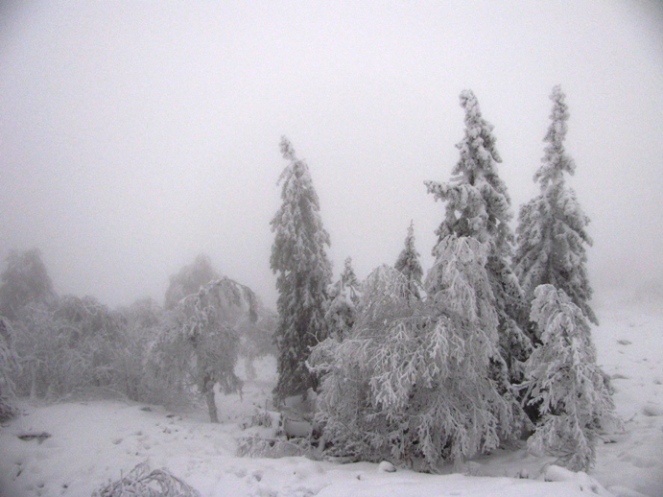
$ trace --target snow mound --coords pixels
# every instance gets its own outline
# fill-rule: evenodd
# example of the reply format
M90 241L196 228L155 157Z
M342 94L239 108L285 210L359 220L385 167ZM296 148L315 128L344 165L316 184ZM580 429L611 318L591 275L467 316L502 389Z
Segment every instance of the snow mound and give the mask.
M600 483L586 473L581 471L577 473L556 465L550 465L545 470L543 475L546 482L569 482L574 483L581 492L591 491L594 494L607 497L613 497L613 494L605 489Z

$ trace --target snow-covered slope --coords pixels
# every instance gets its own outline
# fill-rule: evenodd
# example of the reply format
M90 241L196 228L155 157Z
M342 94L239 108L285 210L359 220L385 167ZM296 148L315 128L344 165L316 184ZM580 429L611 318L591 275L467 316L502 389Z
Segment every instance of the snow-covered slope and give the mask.
M552 465L552 459L534 457L523 450L503 451L471 461L462 468L449 467L444 475L428 475L400 469L393 473L382 471L376 463L340 464L297 457L274 459L239 457L235 455L236 439L244 434L241 427L269 396L275 380L275 361L267 359L260 363L258 381L247 383L242 400L237 396L217 396L221 426L208 423L203 408L181 413L172 413L159 407L115 401L70 402L51 405L22 404L24 413L0 429L0 497L45 496L88 496L103 484L127 474L138 463L147 461L152 468L165 467L208 497L227 496L304 496L335 497L352 495L371 496L395 495L402 496L572 496L603 495L656 497L663 495L663 313L653 306L619 304L598 308L601 325L594 330L600 363L613 378L618 413L624 421L625 431L599 447L597 465L591 475L574 474ZM45 439L20 440L19 434L51 434Z

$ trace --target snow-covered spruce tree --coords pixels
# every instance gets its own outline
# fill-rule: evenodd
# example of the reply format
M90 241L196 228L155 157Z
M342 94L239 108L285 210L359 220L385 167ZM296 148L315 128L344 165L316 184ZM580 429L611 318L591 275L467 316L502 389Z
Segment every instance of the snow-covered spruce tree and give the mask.
M517 232L517 247L514 259L515 269L528 301L532 300L536 288L542 284L550 284L565 292L593 324L599 323L589 303L592 293L585 265L587 260L585 246L593 243L586 230L589 219L583 212L572 189L565 185L565 173L574 174L575 163L565 150L563 143L567 132L568 108L565 102L565 95L559 86L555 86L550 97L553 102L550 126L544 139L547 143L541 165L533 178L540 183L540 194L520 208Z
M405 240L405 245L398 257L394 267L405 276L408 282L408 294L414 298L418 299L422 299L422 284L423 270L419 260L419 254L416 249L414 243L414 230L413 221L411 221Z
M494 297L494 305L497 312L501 361L494 359L494 376L506 387L507 383L519 381L522 377L522 363L527 357L531 349L531 339L522 331L527 322L527 310L518 281L511 268L511 262L513 235L509 226L512 215L506 186L498 176L497 165L501 160L495 146L495 138L492 133L493 126L482 117L477 100L472 91L461 92L460 99L461 105L465 111L465 131L463 140L456 145L460 152L460 158L453 170L453 177L449 183L426 182L428 190L437 200L446 201L446 216L436 232L440 240L450 235L473 238L488 245L486 268Z
M527 388L531 404L536 404L541 414L535 433L528 439L528 447L535 453L548 453L559 457L568 468L575 471L586 471L594 464L598 430L617 424L614 414L614 406L604 375L596 363L596 351L591 339L590 329L585 314L563 291L547 284L535 288L531 312L531 320L536 323L541 345L536 348L526 363L525 381L523 387Z
M234 373L240 342L238 328L246 321L255 321L257 317L257 298L251 289L225 277L204 285L198 292L183 299L169 315L169 319L161 335L151 351L148 367L151 374L168 378L175 388L183 388L194 383L206 400L211 422L219 423L214 395L214 386L218 383L226 394L241 390L241 381Z
M344 270L337 282L330 286L328 293L328 306L325 316L327 323L329 335L341 340L348 335L354 324L356 317L356 308L359 302L360 295L359 284L351 264L351 257L345 259Z
M370 274L365 283L357 321L350 337L341 343L329 338L314 349L310 362L325 374L317 400L318 420L324 427L324 439L332 442L330 451L366 460L390 459L411 464L421 460L431 469L443 460L460 462L465 458L494 449L512 429L515 403L504 398L489 375L492 357L499 353L497 332L498 320L486 270L486 246L471 238L451 235L439 242L435 252L437 259L426 280L427 303L408 295L408 280L401 272L384 265Z
M278 401L290 396L305 395L308 389L317 387L317 377L305 366L311 348L326 337L325 308L328 286L331 281L331 265L325 250L330 244L329 236L323 227L320 212L319 200L314 188L306 161L297 159L291 143L283 136L280 145L282 156L289 162L280 176L282 204L270 224L275 235L270 262L272 270L277 274L279 324L276 333L278 352L278 380L274 395Z

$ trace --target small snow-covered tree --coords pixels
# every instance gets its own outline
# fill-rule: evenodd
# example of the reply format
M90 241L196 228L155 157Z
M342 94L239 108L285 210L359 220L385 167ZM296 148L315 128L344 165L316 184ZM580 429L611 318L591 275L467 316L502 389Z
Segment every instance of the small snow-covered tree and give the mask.
M563 291L585 314L592 323L599 324L596 316L589 304L592 293L586 269L586 246L591 245L592 241L586 230L589 220L580 207L573 190L565 185L565 174L574 174L576 164L567 153L563 143L566 137L569 114L564 95L560 86L555 86L550 97L553 102L550 126L544 139L547 143L541 165L533 178L540 183L540 193L520 209L517 233L517 248L514 260L516 272L529 302L533 298L535 289L542 284L550 284Z
M536 323L541 345L536 348L526 363L525 381L523 387L527 389L531 404L536 404L541 414L535 433L528 439L528 446L533 452L557 455L570 469L587 471L595 462L597 437L600 429L615 425L614 406L605 377L596 362L596 351L592 342L590 329L585 314L562 290L548 284L535 288L531 312L531 320Z
M272 270L277 274L279 324L276 333L278 352L278 380L274 395L278 400L297 395L305 395L308 389L317 387L317 378L306 366L311 348L326 337L325 308L327 297L327 288L331 281L331 265L325 250L330 244L329 236L322 224L319 201L306 162L297 158L290 142L284 136L280 145L282 155L288 162L280 177L282 204L271 222L272 231L276 234L270 260Z
M227 278L212 281L200 288L198 292L183 299L169 315L164 329L151 351L149 368L152 374L167 375L175 388L184 389L187 385L194 384L206 400L211 421L219 423L214 394L214 386L218 383L226 394L241 390L241 382L234 372L240 343L238 328L247 321L257 321L257 297L249 288Z
M381 407L380 385L376 382L373 389L371 382L393 365L400 367L407 363L402 353L411 348L413 344L410 336L419 326L414 306L409 305L407 282L403 274L391 267L383 265L371 272L361 286L362 292L355 323L351 332L342 341L332 336L316 346L311 354L310 363L322 377L320 389L316 402L316 420L324 426L324 439L331 444L329 450L333 453L365 460L378 460L388 457L405 458L407 440L397 440L398 426L406 421L404 403L390 409ZM376 349L388 342L393 353L390 363L386 364L387 358L382 356L382 361L376 361ZM408 396L401 389L397 394Z
M422 284L423 270L419 260L419 254L416 249L414 243L414 228L413 221L411 220L405 240L405 245L398 257L394 267L404 275L408 282L408 294L417 299L422 299Z
M501 160L496 148L496 140L492 132L494 127L482 117L478 102L472 91L463 91L460 96L461 105L465 111L465 137L456 145L460 152L460 158L453 170L453 177L449 183L426 182L428 190L438 200L446 202L446 216L437 231L440 240L450 235L461 237L471 237L488 246L486 268L490 282L499 323L500 361L494 360L494 374L505 385L510 382L518 381L522 375L522 364L531 349L531 340L522 330L526 323L526 307L518 281L511 269L511 262L513 235L509 225L512 215L506 186L499 177L497 167Z
M351 257L345 259L344 270L337 282L330 286L328 293L329 304L325 316L328 325L329 335L341 340L348 335L354 324L356 317L356 307L359 302L360 294L359 284L351 264Z
M15 320L23 307L32 303L36 304L51 301L55 296L50 278L45 265L41 259L41 253L37 248L23 252L12 251L6 258L6 267L0 275L0 314L11 320Z

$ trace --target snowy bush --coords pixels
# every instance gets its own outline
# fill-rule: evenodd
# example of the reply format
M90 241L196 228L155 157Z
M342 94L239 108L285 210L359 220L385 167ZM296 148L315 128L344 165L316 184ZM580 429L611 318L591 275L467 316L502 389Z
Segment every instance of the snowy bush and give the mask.
M389 459L409 463L422 458L430 468L442 460L459 462L464 458L495 449L514 428L514 413L518 408L513 398L501 395L496 385L489 377L490 362L498 355L497 318L485 269L486 249L472 238L446 237L436 248L437 261L426 281L427 302L420 302L408 295L408 282L401 272L384 265L371 273L364 284L357 320L351 336L340 342L332 338L325 340L312 352L311 363L323 375L316 419L324 428L323 438L332 445L330 451L335 454L375 461Z
M117 341L120 335L120 325L116 316L90 296L83 299L71 296L57 298L50 304L30 304L23 309L15 325L17 329L15 345L21 369L15 377L18 394L42 398L58 398L64 395L102 387L113 388L113 361L119 352Z
M604 375L596 363L596 351L592 342L590 329L585 314L564 292L551 285L540 285L534 292L535 298L532 304L531 317L540 332L540 346L536 348L526 364L526 380L523 386L527 389L531 404L537 404L541 417L535 432L528 441L528 447L535 453L547 453L558 456L569 469L587 471L594 463L598 431L615 425L614 405L606 384Z
M160 309L150 302L142 302L118 311L112 311L92 297L63 296L53 298L50 304L30 304L22 310L15 324L16 330L15 346L19 367L14 369L13 377L18 395L54 399L73 394L86 394L103 391L105 395L122 396L141 401L152 401L151 387L145 372L144 362L150 341L154 339L161 318ZM147 305L150 309L140 309Z

